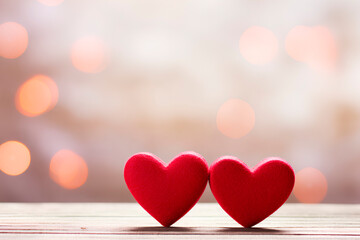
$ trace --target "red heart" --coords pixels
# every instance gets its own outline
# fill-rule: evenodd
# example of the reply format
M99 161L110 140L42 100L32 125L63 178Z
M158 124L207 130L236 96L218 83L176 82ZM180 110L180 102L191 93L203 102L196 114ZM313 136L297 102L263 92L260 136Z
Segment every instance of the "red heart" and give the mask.
M288 198L293 188L295 179L295 175L293 170L289 164L283 160L278 158L268 158L261 162L252 170L247 167L245 163L234 157L225 156L219 159L210 166L210 183L211 191L222 208L236 221L244 227L250 227L262 221L278 209Z
M186 152L175 157L166 167L164 162L157 157L149 153L140 153L136 154L129 159L125 166L124 173L125 181L130 191L138 203L153 217L164 226L168 227L185 215L196 203L199 199L204 191L208 180L209 173L207 164L204 158L198 154L193 152Z

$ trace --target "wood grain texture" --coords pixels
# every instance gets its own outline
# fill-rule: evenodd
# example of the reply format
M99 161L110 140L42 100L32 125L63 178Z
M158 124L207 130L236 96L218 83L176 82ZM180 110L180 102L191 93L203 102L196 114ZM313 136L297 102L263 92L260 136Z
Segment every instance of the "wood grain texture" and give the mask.
M244 229L227 215L216 203L199 203L186 215L170 228L164 228L151 217L136 203L0 203L0 239L170 239L283 239L349 239L360 238L360 205L320 204L315 205L295 204L286 204L271 216L251 229Z

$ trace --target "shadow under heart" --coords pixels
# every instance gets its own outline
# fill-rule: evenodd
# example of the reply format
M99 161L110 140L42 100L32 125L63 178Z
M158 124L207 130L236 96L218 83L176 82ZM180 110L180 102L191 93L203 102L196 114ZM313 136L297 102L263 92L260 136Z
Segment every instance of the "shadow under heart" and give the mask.
M252 228L232 227L228 227L224 228L218 227L210 228L212 227L172 227L150 226L145 226L141 227L127 228L122 230L129 234L147 234L151 235L155 234L172 235L238 235L280 235L285 234L285 231L276 229L266 228Z

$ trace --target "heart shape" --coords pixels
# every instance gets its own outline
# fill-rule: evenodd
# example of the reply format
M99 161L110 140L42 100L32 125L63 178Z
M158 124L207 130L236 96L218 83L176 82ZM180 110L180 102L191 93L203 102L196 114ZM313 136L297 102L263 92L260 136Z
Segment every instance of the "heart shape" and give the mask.
M247 167L245 163L234 157L226 156L219 159L210 166L210 187L213 194L220 205L233 219L246 228L250 227L260 222L276 211L280 207L285 203L293 188L295 180L295 175L293 170L289 164L280 158L267 158L260 163L252 170Z
M131 193L138 203L153 217L166 228L170 226L186 214L197 202L203 193L207 184L209 173L208 166L204 158L199 154L192 152L184 152L177 156L167 165L157 157L149 153L138 153L131 157L127 162L124 169L124 175L125 181Z

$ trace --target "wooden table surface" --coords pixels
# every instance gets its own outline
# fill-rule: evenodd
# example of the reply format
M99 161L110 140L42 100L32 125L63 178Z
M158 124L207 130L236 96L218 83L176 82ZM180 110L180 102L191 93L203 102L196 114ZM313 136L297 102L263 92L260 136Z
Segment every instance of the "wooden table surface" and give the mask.
M0 203L0 239L291 239L349 239L360 238L360 205L320 204L315 205L295 204L286 204L271 216L251 229L244 229L233 220L215 203L199 203L186 215L170 228L163 228L136 203Z

